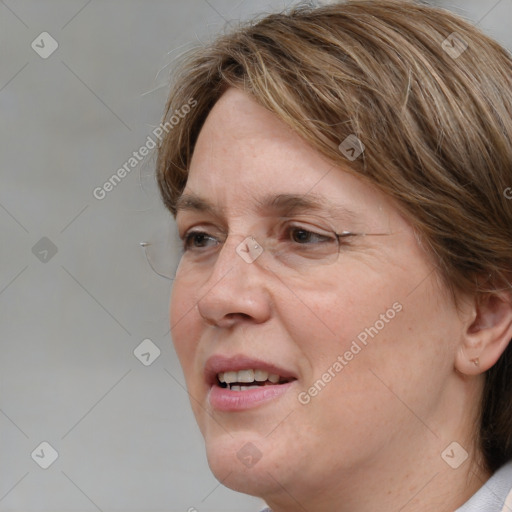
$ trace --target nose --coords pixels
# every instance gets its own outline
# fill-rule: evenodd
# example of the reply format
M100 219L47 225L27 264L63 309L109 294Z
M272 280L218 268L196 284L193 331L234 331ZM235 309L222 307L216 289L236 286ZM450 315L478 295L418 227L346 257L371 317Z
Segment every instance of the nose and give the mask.
M226 240L215 262L207 279L198 291L199 296L198 309L201 316L208 324L220 327L233 327L236 323L251 321L255 323L265 322L271 316L271 306L270 293L268 288L269 274L260 263L261 254L252 252L252 257L248 256L247 242L238 240L229 242ZM254 244L250 249L255 248Z

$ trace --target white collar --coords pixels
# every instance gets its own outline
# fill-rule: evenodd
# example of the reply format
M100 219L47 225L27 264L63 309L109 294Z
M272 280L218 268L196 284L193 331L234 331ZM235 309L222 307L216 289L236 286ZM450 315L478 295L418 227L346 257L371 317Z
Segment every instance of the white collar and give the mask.
M495 472L487 482L464 504L454 512L512 512L512 461L509 461Z

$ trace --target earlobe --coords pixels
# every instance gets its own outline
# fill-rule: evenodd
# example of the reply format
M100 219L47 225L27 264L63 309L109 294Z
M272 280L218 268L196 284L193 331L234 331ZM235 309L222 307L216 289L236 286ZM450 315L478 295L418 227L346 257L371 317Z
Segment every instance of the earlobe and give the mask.
M459 349L456 355L455 362L455 368L461 373L465 375L472 376L478 375L486 371L481 363L479 354L482 354L482 349L477 346L471 347L467 347L463 344Z
M477 375L486 371L496 363L511 341L512 337L512 302L510 293L502 292L486 296L475 302L472 316L462 337L460 346L455 359L455 366L458 371L466 375Z

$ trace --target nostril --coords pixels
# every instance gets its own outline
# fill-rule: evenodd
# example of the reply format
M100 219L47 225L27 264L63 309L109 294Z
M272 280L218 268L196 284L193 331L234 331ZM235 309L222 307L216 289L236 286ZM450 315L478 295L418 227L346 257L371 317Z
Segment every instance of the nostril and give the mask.
M230 319L230 320L240 318L246 320L251 318L251 316L245 313L240 312L238 313L229 313L225 315L225 318Z

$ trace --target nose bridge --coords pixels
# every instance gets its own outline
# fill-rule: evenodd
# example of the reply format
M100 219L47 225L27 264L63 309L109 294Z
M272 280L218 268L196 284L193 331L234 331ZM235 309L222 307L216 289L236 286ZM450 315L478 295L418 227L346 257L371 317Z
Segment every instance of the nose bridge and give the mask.
M250 319L259 323L268 319L271 311L269 293L264 273L260 273L253 265L257 265L255 260L251 261L250 252L254 250L254 238L235 236L228 237L209 271L205 280L197 291L199 297L198 304L199 313L208 323L218 326L230 326L241 318Z
M251 287L256 292L254 280L261 271L260 280L265 276L268 278L276 272L283 272L282 264L278 261L278 250L276 254L275 242L264 235L261 231L257 233L254 229L250 231L239 231L228 235L221 248L215 261L209 270L205 285L211 285L221 279L227 277L227 273L236 280L240 287L244 281L253 280Z
M248 272L250 266L255 263L263 251L263 247L256 239L253 235L235 234L230 234L227 238L219 252L218 256L213 266L210 277L215 280L226 274L226 272L236 272L239 268L243 277Z

